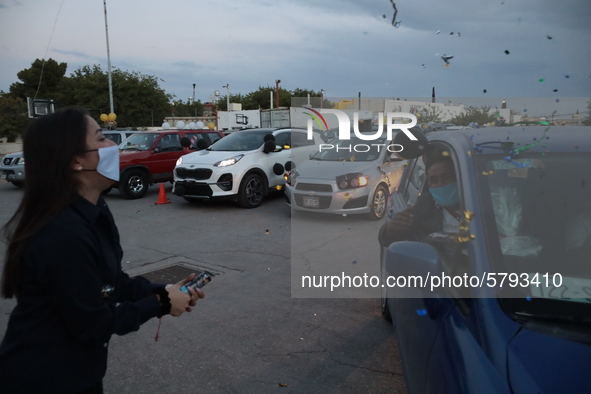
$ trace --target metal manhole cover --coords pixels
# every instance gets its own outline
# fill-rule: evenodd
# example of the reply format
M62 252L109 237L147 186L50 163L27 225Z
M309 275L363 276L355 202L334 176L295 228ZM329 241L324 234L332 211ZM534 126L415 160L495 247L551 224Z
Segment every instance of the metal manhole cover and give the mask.
M154 283L167 284L173 284L178 282L184 279L193 272L198 275L203 271L193 268L189 268L178 265L176 265L139 275Z

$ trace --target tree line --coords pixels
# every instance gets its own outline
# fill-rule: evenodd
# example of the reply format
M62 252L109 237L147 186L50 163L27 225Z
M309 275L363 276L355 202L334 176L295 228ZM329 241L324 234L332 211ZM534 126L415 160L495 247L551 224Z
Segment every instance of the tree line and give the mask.
M18 82L11 84L8 92L0 91L0 138L7 137L12 142L27 127L31 120L28 116L27 97L54 100L56 108L75 106L82 107L101 125L100 115L110 112L108 73L98 65L83 65L66 77L67 64L50 58L46 60L36 59L29 68L23 69L17 73ZM135 71L125 71L113 66L111 71L113 92L118 127L133 127L160 126L166 116L203 116L204 102L177 99L160 87L158 77ZM275 87L267 86L246 94L230 95L230 103L242 103L242 110L270 108L270 91L275 92ZM291 97L305 97L309 94L319 101L320 92L299 88L291 91L279 88L279 106L291 106ZM217 102L217 110L226 110L227 96L220 96ZM325 100L326 108L331 105Z

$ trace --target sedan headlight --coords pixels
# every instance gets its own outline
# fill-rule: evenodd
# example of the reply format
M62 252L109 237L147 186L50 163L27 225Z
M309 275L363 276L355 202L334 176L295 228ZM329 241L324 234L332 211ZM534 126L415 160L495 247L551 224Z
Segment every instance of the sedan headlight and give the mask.
M292 186L294 186L295 185L295 181L298 175L299 175L297 171L295 170L293 170L289 172L286 177L286 181L287 185Z
M182 164L183 159L182 155L176 162L176 164L177 166L181 164Z
M224 167L233 165L237 163L244 155L240 154L231 158L219 161L214 164L215 167Z
M369 184L369 177L360 173L352 173L336 177L336 181L339 189L343 190L347 189L358 188L366 186Z

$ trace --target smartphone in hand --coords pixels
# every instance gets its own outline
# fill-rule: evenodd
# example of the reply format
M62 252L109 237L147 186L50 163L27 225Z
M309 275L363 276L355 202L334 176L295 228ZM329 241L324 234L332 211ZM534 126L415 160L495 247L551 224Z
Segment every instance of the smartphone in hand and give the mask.
M206 271L204 271L180 288L180 290L184 291L185 293L190 294L189 289L190 288L196 289L197 288L201 288L211 281L213 276L214 275Z

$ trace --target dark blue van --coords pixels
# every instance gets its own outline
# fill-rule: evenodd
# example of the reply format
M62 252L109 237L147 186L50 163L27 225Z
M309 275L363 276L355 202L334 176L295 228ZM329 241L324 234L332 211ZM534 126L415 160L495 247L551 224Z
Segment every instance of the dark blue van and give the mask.
M560 126L510 126L512 127L454 130L428 134L429 146L436 146L452 158L456 172L461 213L457 231L414 235L412 239L392 243L382 250L381 273L383 282L382 313L394 325L409 393L591 393L591 128ZM425 166L422 156L409 161L398 189L392 196L391 205L394 213L415 204L419 196L427 191Z

